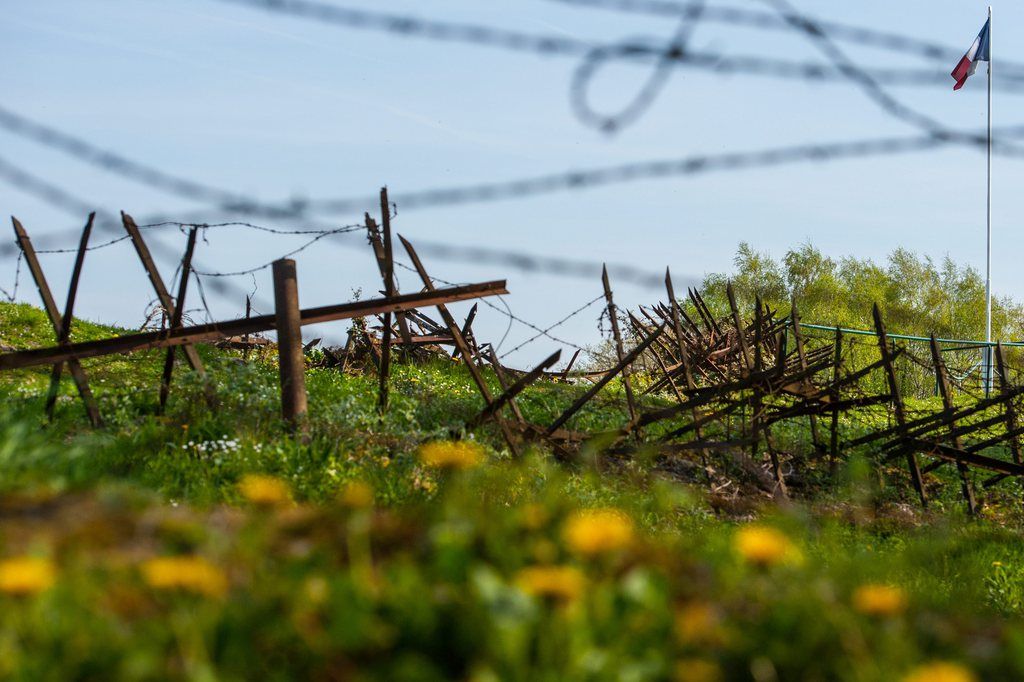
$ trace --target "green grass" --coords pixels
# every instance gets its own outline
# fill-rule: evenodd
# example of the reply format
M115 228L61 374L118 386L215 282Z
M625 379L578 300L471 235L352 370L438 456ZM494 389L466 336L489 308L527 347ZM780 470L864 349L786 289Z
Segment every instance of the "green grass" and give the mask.
M725 501L666 465L585 454L575 466L558 465L542 450L512 459L493 424L466 433L464 425L483 405L464 368L448 361L394 367L391 407L383 418L376 411L376 377L309 369L310 441L294 439L280 421L274 356L258 356L246 363L235 353L201 347L216 400L211 408L195 375L179 367L166 415L156 414L161 353L84 361L108 427L92 430L67 378L52 425L41 414L50 368L0 374L0 679L321 679L612 680L719 679L892 680L936 659L957 661L984 679L1016 679L1024 675L1024 546L1020 541L1020 492L1008 482L977 521L964 518L953 471L934 479L932 511L920 513L898 467L879 468L869 448L853 453L832 477L825 462L802 463L811 450L805 421L776 429L779 447L799 460L799 501L781 508L756 495ZM615 509L634 527L630 541L594 555L580 553L564 530L583 508ZM172 590L147 579L146 562L157 556L200 556L225 586L208 590L187 581ZM0 344L19 348L48 344L53 336L41 311L24 305L0 305ZM417 457L419 445L448 438L471 439L486 453L486 463L463 472L432 469ZM52 588L20 597L4 587L4 560L28 555L45 557L57 571ZM737 547L737 530L751 523L777 528L794 550L785 559L762 566L744 559ZM519 402L528 420L548 424L583 388L546 382L527 391ZM626 422L617 385L570 425L585 431L611 430ZM525 577L536 566L576 570L581 592L560 597L534 594ZM285 482L295 502L262 507L247 502L238 483L253 473ZM897 585L907 604L886 614L869 615L855 605L858 587L873 583ZM76 321L76 340L124 331ZM353 505L354 482L372 489L373 506ZM845 420L846 435L872 425ZM669 404L655 395L646 405Z

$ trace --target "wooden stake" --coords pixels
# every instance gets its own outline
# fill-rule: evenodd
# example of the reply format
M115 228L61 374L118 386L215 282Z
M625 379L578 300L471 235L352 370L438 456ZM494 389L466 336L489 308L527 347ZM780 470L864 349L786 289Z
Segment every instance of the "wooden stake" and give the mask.
M307 414L308 410L304 371L304 359L302 351L301 326L295 260L281 259L273 263L276 327L278 343L282 412L284 418L292 428L305 434L308 429Z
M651 345L654 341L665 329L664 324L651 333L635 347L620 361L600 378L547 428L546 434L550 435L563 425L588 402L609 382ZM632 421L629 429L633 428L634 423Z
M796 349L800 365L801 370L806 370L807 366L806 352L803 339L800 328L800 319L797 304L796 296L794 295L791 300L791 320ZM810 423L812 440L812 446L815 451L821 450L817 418L815 415L810 415L809 419ZM811 383L809 379L803 383L810 387Z
M906 414L892 360L892 355L879 308L876 302L873 306L873 315L878 341L879 348L888 383L896 417L899 432L904 442L901 447L906 457L913 484L920 498L923 507L927 507L927 496L917 458L906 432Z
M192 227L189 233L185 254L182 260L181 273L177 298L174 303L174 309L170 319L169 329L179 329L182 325L186 293L191 271L191 262L195 246L198 228ZM174 367L176 348L172 346L167 350L160 389L158 414L163 414L168 397Z
M132 217L122 211L122 222L129 236L156 293L165 315L169 318L173 316L175 307L173 302L138 228ZM184 344L183 349L184 354L192 369L205 379L205 371L201 360L195 348L189 344Z
M617 316L617 310L613 297L606 266L602 267L602 281L607 308L614 339L617 361L622 362L625 353ZM635 422L637 417L637 413L633 391L630 379L630 369L628 365L622 369L622 380L625 392L630 421Z
M952 446L958 450L962 449L961 439L956 433L956 423L953 418L954 406L950 390L946 366L943 360L934 333L930 339L930 347L938 386L948 420L948 425ZM977 505L973 488L969 475L969 469L963 462L957 461L957 467L961 481L962 494L967 504L969 514L973 516L977 514Z
M836 326L835 335L835 342L832 383L830 394L832 405L830 436L830 469L834 472L838 464L839 458L839 409L842 360L842 330Z
M776 487L776 497L787 498L788 494L778 454L773 446L768 425L763 422L763 392L760 380L753 385L751 405L751 450L752 458L756 461L758 456L760 435L764 433L765 445L769 455ZM764 374L764 364L762 347L763 309L761 297L756 295L755 300L754 358L754 372L758 375Z
M473 353L463 336L456 322L444 304L437 304L437 309L447 327L461 355L464 362L487 405L491 405L494 401L481 373L474 360ZM426 291L435 291L434 285L414 248L405 238L399 234L399 238L419 275ZM499 412L493 416L510 450L514 455L518 455L519 450L512 433Z
M59 343L62 336L63 320L58 310L33 246L21 223L12 216L12 221L18 244L21 249L41 297L46 311L61 349L69 347L66 338L64 344ZM103 422L94 397L89 386L87 376L77 358L61 358L60 360L54 359L53 364L66 360L71 374L81 397L91 424L95 427L103 427Z
M250 355L250 336L247 332L243 337L244 348L243 353L243 361L248 363ZM251 299L249 295L246 295L245 315L245 319L248 320L251 318Z
M60 330L58 334L58 345L66 344L70 340L70 336L73 319L73 311L81 272L88 247L88 243L95 218L95 211L89 215L81 237L73 269ZM48 418L52 420L55 406L58 395L63 363L55 363L51 375L51 379L45 407Z
M751 365L751 359L746 337L746 329L741 320L731 281L726 286L727 296L736 330L742 359L740 376L743 376L745 372L749 372Z
M488 349L487 358L495 372L496 377L503 391L507 391L510 385L511 385L502 366L499 358L493 347L488 344ZM514 397L509 397L509 404L518 423L522 426L526 423L525 419Z

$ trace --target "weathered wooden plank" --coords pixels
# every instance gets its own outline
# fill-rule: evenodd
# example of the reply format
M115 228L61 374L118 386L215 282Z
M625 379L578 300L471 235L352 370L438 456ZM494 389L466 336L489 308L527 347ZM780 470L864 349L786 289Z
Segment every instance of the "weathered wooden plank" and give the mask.
M254 317L185 327L179 329L137 333L114 338L70 344L66 346L16 351L0 355L0 370L16 369L64 361L98 356L216 340L227 337L275 329L275 319L272 314ZM304 325L368 316L388 311L394 312L508 293L504 280L493 281L403 295L306 309L301 311L300 322Z

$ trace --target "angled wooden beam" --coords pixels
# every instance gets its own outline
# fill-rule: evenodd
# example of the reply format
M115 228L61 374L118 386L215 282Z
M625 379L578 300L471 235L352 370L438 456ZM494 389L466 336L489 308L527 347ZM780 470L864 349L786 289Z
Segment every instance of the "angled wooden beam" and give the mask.
M742 322L731 281L726 286L727 296L735 327L742 359L741 374L745 371L749 371L751 367L751 361L750 354L746 338L746 329Z
M503 390L503 393L487 406L469 423L470 427L474 427L493 417L507 403L511 401L528 386L542 376L545 370L555 364L560 358L561 350L558 350L543 361L532 370L518 379L515 383Z
M493 398L482 374L476 364L471 350L454 318L443 303L438 303L436 307L451 335L473 380L487 405L493 404ZM424 287L427 292L435 291L434 284L422 263L417 253L409 241L398 235L417 272L420 276ZM513 454L518 454L518 447L508 426L498 413L493 416L508 446Z
M173 313L170 318L169 329L179 329L182 325L187 288L191 273L191 263L198 231L198 227L192 227L189 232L185 253L182 260L180 280ZM169 393L175 361L176 346L167 349L159 393L159 414L164 412Z
M95 212L91 212L88 218L81 237L73 269L61 325L57 341L59 345L69 343L73 317L73 312L81 273L95 217ZM52 370L50 384L45 407L46 415L52 420L54 410L59 391L60 381L64 363L55 363Z
M872 312L877 335L879 349L892 398L897 424L901 437L901 451L905 454L912 481L923 506L927 507L928 500L916 454L908 443L906 414L892 360L892 354L889 348L889 343L878 305L874 303Z
M614 302L606 265L602 266L602 282L605 300L614 340L614 345L618 362L622 361L625 353L617 315L617 308ZM628 364L622 369L622 381L626 397L630 421L634 423L637 418L637 412L634 395L630 378L630 365Z
M502 390L506 391L510 385L508 378L497 354L492 346L488 344L488 351L486 356L494 371ZM514 397L509 397L509 404L517 421L521 426L527 423Z
M169 318L173 316L175 308L174 303L161 277L154 261L137 225L131 216L122 211L122 222L152 285L165 314ZM198 353L191 344L184 344L183 351L189 364L201 377L205 377L205 371Z
M807 357L800 325L800 319L797 302L795 293L791 299L791 312L790 316L791 322L797 354L801 369L806 369L807 365ZM812 442L812 446L815 451L820 451L820 437L816 415L811 415L809 419L811 430ZM810 384L809 380L805 383Z
M68 344L67 346L15 351L0 355L0 370L15 369L40 365L47 365L62 361L189 344L272 330L275 326L275 315L263 315L250 318L216 322L171 330L145 332L107 339ZM504 280L493 281L403 295L307 309L300 311L300 323L304 325L369 316L388 311L394 312L508 293Z
M467 343L471 343L472 326L478 311L478 304L474 304L471 308L463 324L461 331L462 335L467 341ZM453 359L457 358L459 352L457 347L452 350L451 358Z
M563 425L600 391L603 387L622 371L626 366L634 361L640 354L646 350L665 329L667 325L663 324L653 331L627 354L612 368L608 371L554 421L546 430L546 434L551 435Z
M32 276L42 299L44 308L51 322L56 338L60 344L63 331L63 320L58 310L30 239L20 221L12 216L12 222L16 237ZM97 405L89 385L87 375L78 360L70 357L38 364L55 364L66 361L83 403L90 422L94 427L100 427L104 424ZM66 342L59 345L60 350L70 345Z
M941 355L935 335L933 333L930 338L930 348L938 386L943 403L944 411L949 417L948 425L950 433L950 439L953 447L959 450L963 449L960 436L956 434L956 423L952 416L955 411L949 384L946 365ZM970 515L975 516L978 510L975 495L967 465L961 461L956 462L961 484L961 489Z

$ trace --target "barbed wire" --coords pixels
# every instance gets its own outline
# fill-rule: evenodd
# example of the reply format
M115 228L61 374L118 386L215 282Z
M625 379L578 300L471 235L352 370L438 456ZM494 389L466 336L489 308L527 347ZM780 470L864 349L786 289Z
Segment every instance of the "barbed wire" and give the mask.
M304 251L321 240L333 235L349 233L358 230L366 229L361 225L349 225L330 230L322 231L299 247L261 265L246 269L230 272L224 272L202 271L192 268L193 272L198 275L221 278L253 274L271 267L275 261L284 258L289 258Z
M28 172L0 157L0 179L25 192L37 196L47 203L68 213L80 217L94 211L94 207L89 203L52 183ZM151 240L147 245L154 251L174 262L180 262L180 255L158 240ZM121 219L108 212L101 209L95 211L99 219L98 229L109 229L115 222L119 224ZM218 280L218 284L211 288L223 296L238 296L238 290L227 280ZM0 244L0 254L7 247L17 250L16 244Z
M549 332L567 322L582 313L594 304L604 298L603 293L570 313L553 324L543 329L533 328L538 329L538 333L501 355L501 359L517 351L544 336L549 336ZM574 344L569 344L580 350L585 350Z
M177 176L147 164L135 161L109 150L102 149L83 139L38 122L0 105L0 127L10 132L79 159L91 165L165 192L187 199L229 207L242 207L247 213L272 217L295 217L301 214L301 206L271 206L254 201L249 197L187 178Z
M19 252L16 263L14 281L13 286L9 292L6 288L0 287L0 291L9 302L14 303L16 299L19 285L19 281L21 269L21 265L23 258L23 254Z
M898 33L863 27L832 21L813 19L815 23L837 40L914 55L935 61L957 60L963 56L962 49ZM589 9L600 9L627 13L669 17L692 16L697 6L704 3L667 0L548 0L555 3ZM718 5L704 6L701 11L702 21L721 23L765 30L793 31L793 26L773 12ZM1001 68L1024 75L1024 64L1007 60L1001 62Z
M673 60L686 52L689 41L702 16L706 3L702 0L694 4L693 8L683 14L669 46L657 60L651 73L630 101L617 112L609 115L598 113L590 103L588 95L591 83L601 68L616 55L615 47L599 47L591 51L577 67L573 74L570 89L570 100L574 113L580 122L608 133L616 132L637 121L653 104L667 83L674 68Z
M583 347L576 344L554 336L538 326L512 313L511 309L505 301L503 296L496 296L505 306L506 310L502 310L485 298L478 300L506 317L511 321L518 322L537 331L542 335L558 343L569 346L582 351ZM430 276L431 281L439 282L448 286L458 286L458 283L434 276ZM394 261L395 265L412 272L419 272L414 268L399 261ZM497 351L504 341L504 337L495 348ZM552 329L567 321L567 319L552 326ZM500 357L504 357L513 351L508 351ZM418 244L417 251L423 251ZM594 302L586 304L584 309Z
M989 138L982 134L967 134L952 129L932 117L917 111L906 105L883 88L869 72L859 66L845 54L818 24L798 12L788 0L761 0L775 9L784 20L807 37L810 43L825 55L829 62L855 84L886 114L932 135L946 140L988 148ZM998 145L1001 154L1020 156L1024 151L1001 140L992 139L993 146Z
M216 0L221 2L352 29L384 32L398 37L467 44L541 56L570 57L585 57L606 43L560 35L531 33L478 24L460 23L355 9L308 0ZM626 61L642 63L667 59L676 66L730 73L804 80L841 82L845 78L842 73L821 63L792 61L754 56L729 56L712 52L686 51L672 54L656 40L636 39L621 44L617 56ZM948 80L948 72L916 69L871 69L872 75L887 84L931 85ZM844 33L844 39L870 41L895 49L902 49L897 41L880 40L870 29L854 29ZM715 20L761 28L753 13L736 13L714 12ZM1002 85L1008 90L1019 90L1024 84L1024 73L1017 73L1010 68ZM676 17L691 10L685 9L671 12Z
M802 162L823 162L934 150L948 143L942 136L890 137L841 142L796 145L756 151L692 156L670 159L642 161L610 166L568 171L504 181L394 193L394 198L405 210L509 200L646 180L698 175L718 171L734 171L777 166ZM374 199L368 195L338 199L311 199L305 203L309 210L328 214L350 212ZM1016 134L1024 133L1023 127L1011 129Z

